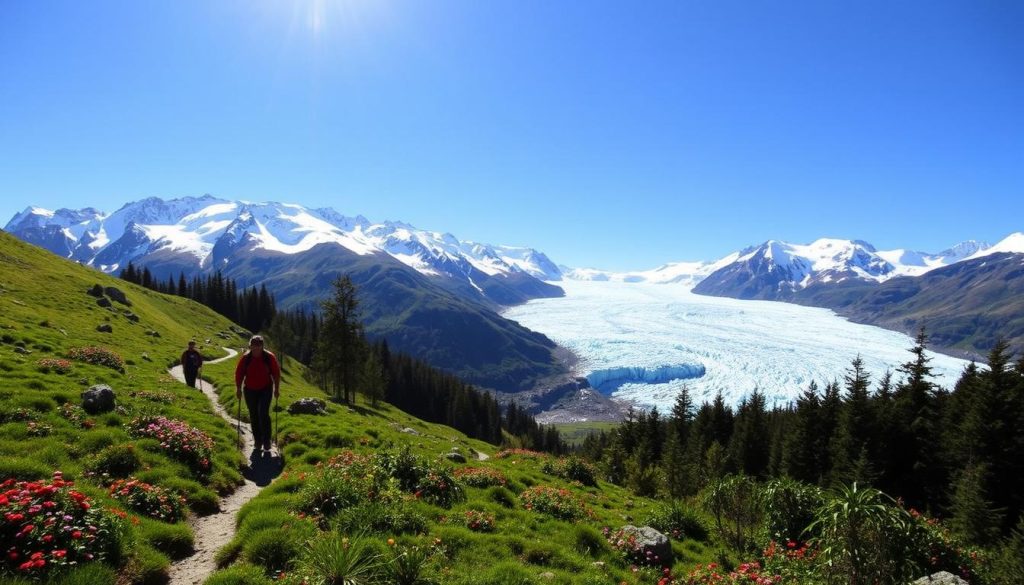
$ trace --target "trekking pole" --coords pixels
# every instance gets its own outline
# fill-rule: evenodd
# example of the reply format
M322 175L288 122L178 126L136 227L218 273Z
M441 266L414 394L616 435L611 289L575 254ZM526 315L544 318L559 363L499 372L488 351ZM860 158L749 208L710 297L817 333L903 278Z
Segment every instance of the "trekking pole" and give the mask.
M281 452L280 447L278 442L279 420L280 409L279 406L279 396L275 396L275 419L274 442L275 446L277 446L279 453Z
M236 423L237 435L236 442L238 446L239 451L242 452L243 448L241 440L241 422L240 418L241 398L235 397L238 404L237 409Z

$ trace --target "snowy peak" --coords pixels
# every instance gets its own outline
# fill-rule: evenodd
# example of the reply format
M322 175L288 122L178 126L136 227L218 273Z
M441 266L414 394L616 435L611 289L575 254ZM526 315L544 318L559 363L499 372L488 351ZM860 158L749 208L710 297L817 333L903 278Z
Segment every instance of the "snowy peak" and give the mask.
M968 258L973 259L997 253L1013 253L1024 254L1024 232L1016 232L1011 234L993 246L983 248L972 254Z
M330 208L308 209L299 205L273 202L230 201L208 195L167 200L152 197L130 203L107 215L92 209L51 211L33 206L16 215L7 225L6 231L64 256L112 272L132 261L144 263L158 253L162 259L173 257L178 264L194 265L195 269L222 268L241 250L263 250L289 255L300 254L322 244L333 244L360 255L384 253L428 276L457 280L486 297L487 279L502 279L518 282L523 279L561 280L559 268L542 253L530 248L499 246L463 241L449 233L420 230L404 222L390 221L374 224L361 215L347 217Z

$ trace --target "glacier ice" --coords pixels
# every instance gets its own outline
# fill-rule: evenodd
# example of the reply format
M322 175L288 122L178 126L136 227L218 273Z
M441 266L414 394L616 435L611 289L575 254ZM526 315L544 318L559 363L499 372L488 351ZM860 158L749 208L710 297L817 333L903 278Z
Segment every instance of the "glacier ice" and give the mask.
M503 315L547 336L578 354L577 374L606 381L619 369L637 368L640 374L611 391L614 398L660 409L670 408L679 389L685 384L699 404L721 391L728 402L734 405L756 388L765 394L770 405L791 402L813 380L820 384L841 379L858 353L875 382L887 369L892 371L911 358L912 339L903 334L871 326L852 323L828 310L770 301L752 301L696 295L682 285L568 280L560 282L566 297L535 300L505 311ZM945 355L929 353L937 384L950 388L968 362ZM683 365L704 368L704 376L671 378L653 376L650 383L642 381L644 373Z
M588 373L586 377L590 385L605 393L611 393L626 384L656 384L670 382L677 380L696 378L705 375L705 367L701 364L678 364L652 367L634 366L622 366L596 370Z

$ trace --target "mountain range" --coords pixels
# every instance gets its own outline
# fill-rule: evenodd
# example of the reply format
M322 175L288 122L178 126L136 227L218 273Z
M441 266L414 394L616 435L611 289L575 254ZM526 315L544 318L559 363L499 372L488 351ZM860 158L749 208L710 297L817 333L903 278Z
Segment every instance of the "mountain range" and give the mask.
M536 388L541 382L566 383L566 372L549 339L500 316L500 309L534 299L564 295L556 283L564 279L653 283L685 286L700 294L755 300L774 300L830 308L851 319L913 334L923 324L941 349L972 357L985 353L1000 335L1013 342L1024 342L1024 293L1024 233L1014 233L994 245L971 239L934 254L904 249L880 250L862 240L823 238L805 245L773 240L729 254L715 261L675 262L647 271L617 272L560 266L537 249L461 241L452 234L418 229L398 220L375 223L362 216L345 216L330 208L312 209L293 204L232 201L208 195L167 200L149 198L130 203L109 214L91 208L48 210L33 206L16 215L4 229L24 240L103 271L114 272L131 262L148 268L157 279L219 270L245 286L266 284L283 308L316 308L336 274L348 273L360 288L368 333L479 385L511 393Z
M498 309L535 298L559 296L565 293L551 282L562 278L557 266L538 250L461 241L451 234L420 230L401 222L373 223L361 216L349 217L330 209L310 209L292 204L231 201L208 195L167 200L153 197L130 203L110 214L92 208L49 210L33 206L16 215L4 229L21 239L105 272L116 272L130 263L148 268L157 280L218 270L245 286L265 285L275 295L280 309L315 308L330 290L330 283L339 274L348 274L358 286L367 330L372 336L386 338L396 350L411 353L483 387L512 392L534 386L538 380L562 373L550 340L498 315Z

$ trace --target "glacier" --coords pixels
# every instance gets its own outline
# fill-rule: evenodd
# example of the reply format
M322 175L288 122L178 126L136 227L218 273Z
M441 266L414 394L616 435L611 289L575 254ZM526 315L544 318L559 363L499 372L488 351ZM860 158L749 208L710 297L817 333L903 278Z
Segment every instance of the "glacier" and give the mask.
M593 386L609 388L612 398L644 407L670 408L680 389L686 384L697 403L712 399L719 390L728 403L735 405L757 388L765 395L769 404L786 405L814 380L820 385L835 380L841 382L853 359L860 355L874 383L888 369L897 381L897 367L910 359L914 340L901 333L850 322L829 310L771 301L754 301L696 295L683 285L564 280L559 283L566 297L534 300L504 311L502 315L545 335L577 354L576 374L587 377ZM937 384L950 389L968 362L942 354L928 352Z

